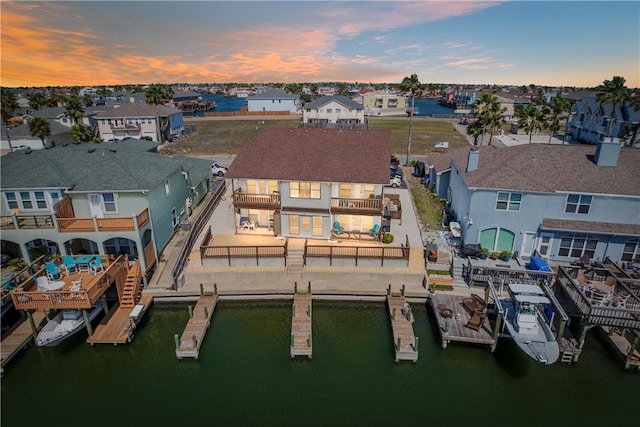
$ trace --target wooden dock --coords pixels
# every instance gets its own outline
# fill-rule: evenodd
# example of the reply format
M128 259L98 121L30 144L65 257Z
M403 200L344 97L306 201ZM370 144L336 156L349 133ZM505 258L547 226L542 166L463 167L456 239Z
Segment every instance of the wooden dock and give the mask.
M451 341L491 345L494 350L497 341L488 318L484 322L478 331L465 326L471 317L461 304L465 296L454 295L443 293L434 293L429 299L437 322L442 344L442 348L446 348ZM447 314L446 309L452 311ZM450 317L444 316L450 313Z
M624 369L628 369L634 367L640 371L640 352L633 347L638 343L638 338L635 338L635 342L630 342L625 335L628 331L617 328L602 326L601 327L610 342L618 352L620 356L624 359L625 363Z
M292 308L291 342L290 351L290 357L293 358L297 356L306 356L311 359L312 357L312 296L310 292L304 293L296 293L294 295L294 300Z
M115 345L129 343L133 338L134 332L142 318L153 302L153 297L148 295L142 295L138 303L133 307L120 304L105 317L96 328L93 334L86 340L90 345L98 344L111 344Z
M217 303L218 298L217 294L200 296L194 309L190 311L190 318L179 340L176 333L176 355L177 359L190 358L198 359L199 355L199 350L205 335L210 325L210 321Z
M393 332L395 353L395 361L406 360L416 362L418 358L418 339L415 337L412 325L413 320L413 316L409 305L403 295L398 296L389 294L387 296L387 304Z
M5 365L11 361L22 350L29 346L34 339L32 328L28 319L26 319L7 336L3 339L0 345L1 360L0 365L0 370L4 372ZM39 331L45 323L43 321L46 317L44 310L38 310L32 313L33 320L37 330Z

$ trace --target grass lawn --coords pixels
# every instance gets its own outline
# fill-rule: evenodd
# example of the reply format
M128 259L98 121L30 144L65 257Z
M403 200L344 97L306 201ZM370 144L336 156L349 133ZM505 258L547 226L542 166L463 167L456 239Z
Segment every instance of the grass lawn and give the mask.
M442 227L443 217L443 210L444 206L442 201L425 186L420 184L420 178L413 177L409 168L404 168L405 172L405 177L414 202L417 214L423 226L428 230L446 230Z

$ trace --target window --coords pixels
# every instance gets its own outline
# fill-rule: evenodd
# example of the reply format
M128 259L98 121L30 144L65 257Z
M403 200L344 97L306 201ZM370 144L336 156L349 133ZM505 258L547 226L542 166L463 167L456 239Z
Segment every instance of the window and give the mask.
M103 193L102 196L104 207L105 214L106 213L117 213L117 207L114 193Z
M313 224L312 235L315 236L320 236L320 238L323 234L323 218L320 216L313 216Z
M20 192L20 198L23 208L23 209L27 210L34 209L33 204L31 200L31 196L30 192Z
M52 201L52 205L55 206L61 198L61 196L60 192L56 191L52 191L54 192L50 192L50 196Z
M590 205L592 200L592 196L586 195L568 194L565 209L565 213L589 214Z
M498 192L497 197L496 209L498 210L519 211L522 198L522 193L518 193Z
M16 194L13 192L7 192L5 193L5 197L9 209L17 209L19 208L17 199L16 198Z
M352 191L351 190L351 185L349 184L340 184L339 186L339 190L340 198L347 198L345 199L351 198Z
M331 114L332 113L332 109L330 108L328 108L327 111L328 114Z
M515 238L515 233L506 229L497 227L483 230L480 234L480 243L482 247L487 249L492 252L500 252L504 250L512 251Z
M363 197L366 198L371 198L374 196L374 192L375 186L371 184L365 184L364 186L364 190Z
M175 207L174 209L173 207L171 210L172 227L173 225L174 229L178 224L178 218Z
M290 197L293 198L318 199L320 199L320 183L314 182L294 182L296 181L290 183Z
M587 255L593 258L596 250L598 240L592 236L581 234L570 234L562 237L558 254L559 256L566 257L580 258L584 255Z
M292 235L299 235L300 233L299 216L297 215L290 215L289 218L289 233Z
M336 111L334 111L338 114L342 113L341 112L341 109L340 108L336 108Z
M640 258L640 239L633 239L626 242L625 243L622 254L621 261L629 262Z
M170 188L170 186L169 179L165 179L164 181L165 193L167 196L171 193Z

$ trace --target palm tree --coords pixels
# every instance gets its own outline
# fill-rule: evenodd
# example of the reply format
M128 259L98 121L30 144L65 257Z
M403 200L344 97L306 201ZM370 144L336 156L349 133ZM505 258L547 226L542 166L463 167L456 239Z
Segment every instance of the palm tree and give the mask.
M43 144L43 147L46 148L45 143L45 138L51 136L51 131L49 123L47 120L41 117L36 117L31 119L28 123L29 130L32 136L40 138Z
M162 136L160 131L160 127L159 118L157 107L160 104L165 104L173 98L173 91L170 86L166 85L158 84L151 84L145 91L145 99L148 104L154 104L156 109L156 123L157 141L162 143Z
M625 86L626 80L624 77L619 76L615 76L610 80L605 80L602 85L597 88L601 91L596 95L596 100L600 103L600 107L604 109L604 105L612 104L612 106L609 118L607 133L607 137L611 138L611 133L615 119L616 111L616 106L624 106L631 98L631 91Z
M40 92L32 92L27 95L27 99L29 100L29 106L34 109L38 110L44 106L47 105L47 100L45 96Z
M85 110L83 106L78 97L73 96L66 101L65 106L65 115L71 119L74 124L78 124L82 118Z
M81 123L77 123L72 126L69 131L70 136L76 141L87 142L91 140L92 136L92 132L90 127L85 125Z
M481 140L480 145L483 144L484 135L488 126L492 130L497 120L497 112L501 110L500 105L496 96L489 93L483 93L476 101L473 107L473 112L474 116L482 125Z
M518 126L524 130L529 136L529 144L532 144L532 135L545 128L547 125L546 119L550 111L548 107L541 105L529 104L529 106L525 108L521 104L517 104L514 108L514 116L518 118Z
M0 90L1 114L3 122L6 124L13 115L13 113L18 106L17 100L13 91L7 88L1 87Z
M550 133L548 143L550 144L554 133L558 132L560 128L560 124L562 120L566 120L571 107L571 102L567 99L562 96L562 94L557 94L551 102L550 109L551 114L549 120L548 126Z
M93 98L91 94L87 93L85 93L82 98L82 102L84 105L88 107L93 106Z
M631 95L630 108L633 108L636 112L640 111L640 89L635 89ZM632 146L636 143L640 129L640 122L633 122L631 127L632 135L627 144L627 145Z
M403 79L399 86L403 93L409 93L411 97L411 108L409 114L410 121L409 122L409 130L407 146L407 152L405 164L408 166L410 161L410 155L412 136L412 124L414 112L414 106L415 96L416 92L420 89L422 85L418 78L417 74L413 73L411 76L403 78Z
M477 141L483 130L484 126L481 122L480 120L475 120L471 122L470 122L466 130L467 135L473 136L474 140L474 145L478 145Z

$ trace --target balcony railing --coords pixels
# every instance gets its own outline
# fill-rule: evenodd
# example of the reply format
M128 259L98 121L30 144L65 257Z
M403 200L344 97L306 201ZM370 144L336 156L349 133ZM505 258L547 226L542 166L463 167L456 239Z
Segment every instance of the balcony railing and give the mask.
M233 203L236 208L276 209L280 208L280 193L264 194L254 194L244 193L237 189L233 194Z
M110 127L113 130L139 130L141 129L141 125L137 124L132 124L126 123L124 124L119 124L117 125L111 124Z
M53 229L57 228L59 232L95 232L118 231L134 231L136 222L139 229L149 222L149 214L148 209L145 209L134 217L126 218L94 218L58 217L54 214L34 215L26 215L22 214L14 215L5 215L1 216L1 220L0 229L6 230L13 229Z
M372 214L381 214L383 209L382 198L352 199L354 198L331 198L331 210L333 213Z

